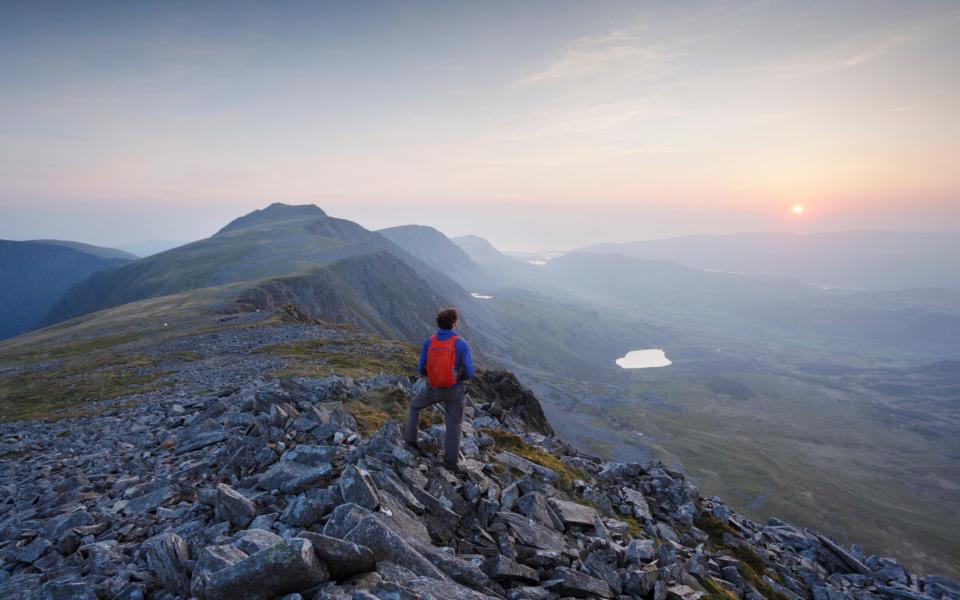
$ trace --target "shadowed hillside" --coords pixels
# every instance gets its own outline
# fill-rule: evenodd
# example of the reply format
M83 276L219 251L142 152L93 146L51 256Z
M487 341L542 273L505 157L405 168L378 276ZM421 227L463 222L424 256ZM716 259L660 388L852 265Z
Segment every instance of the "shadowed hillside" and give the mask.
M0 335L0 339L17 335L36 327L47 312L59 299L69 287L96 272L123 264L136 257L120 251L73 242L55 240L17 241L0 240Z

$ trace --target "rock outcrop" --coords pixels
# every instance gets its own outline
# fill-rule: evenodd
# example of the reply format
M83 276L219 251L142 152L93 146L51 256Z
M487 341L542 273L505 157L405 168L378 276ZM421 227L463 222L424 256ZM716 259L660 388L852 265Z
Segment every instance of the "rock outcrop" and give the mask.
M685 476L660 464L609 463L582 453L554 437L537 400L508 373L484 373L469 387L462 448L465 476L444 470L435 454L442 441L442 424L420 431L419 452L405 448L398 424L388 420L368 437L342 404L386 387L410 397L413 383L405 377L339 378L240 383L208 396L150 399L98 415L50 422L17 422L0 428L0 598L158 598L326 600L408 598L464 599L641 598L653 600L836 600L843 599L940 600L960 598L960 584L947 579L910 573L892 559L865 555L855 546L845 548L825 536L772 519L760 524L736 514L715 497L705 498Z

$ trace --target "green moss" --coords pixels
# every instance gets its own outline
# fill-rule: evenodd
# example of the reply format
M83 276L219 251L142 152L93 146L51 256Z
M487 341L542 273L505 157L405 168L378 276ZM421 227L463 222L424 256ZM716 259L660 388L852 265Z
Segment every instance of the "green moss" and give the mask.
M0 378L0 420L63 418L67 416L81 416L93 413L81 406L90 401L109 400L131 394L149 392L171 384L163 379L172 372L154 370L158 360L140 355L112 354L99 356L77 355L70 361L55 368L18 373Z
M322 377L333 375L356 377L367 377L374 376L382 372L395 375L411 374L416 370L417 356L412 346L402 343L360 338L347 340L333 339L322 339L296 343L266 346L257 350L258 353L274 354L290 359L291 363L270 375L276 378L295 376L310 377Z
M706 590L706 594L703 598L703 600L737 600L737 597L730 591L720 586L711 576L697 577L699 582L704 588Z
M552 470L558 474L558 486L565 490L572 490L574 479L586 479L588 475L581 469L568 466L557 457L527 444L518 436L498 430L489 429L484 431L494 439L497 448L517 455Z
M781 580L779 575L768 570L762 558L745 543L734 545L726 544L723 540L724 532L736 537L736 532L728 525L711 515L705 515L698 518L696 526L708 534L708 548L714 552L722 551L740 560L739 570L744 579L766 598L776 600L787 600L784 596L772 589L762 578L763 573L776 580Z
M408 402L404 394L396 388L383 388L378 390L374 390L365 397L348 401L343 404L343 409L352 415L357 422L359 432L364 435L369 435L377 431L389 420L402 423L406 420ZM420 428L427 427L443 422L438 412L427 409L420 412Z
M100 337L71 344L58 345L15 354L7 353L2 354L4 358L12 358L18 361L27 362L32 362L62 358L82 357L96 352L132 342L154 333L159 330L150 330L148 331L139 331Z

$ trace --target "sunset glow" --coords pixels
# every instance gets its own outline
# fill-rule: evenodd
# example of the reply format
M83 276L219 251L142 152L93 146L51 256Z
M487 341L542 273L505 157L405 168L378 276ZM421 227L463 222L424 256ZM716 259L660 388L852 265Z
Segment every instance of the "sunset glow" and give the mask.
M802 205L797 204L792 207L792 211L794 215L798 215L798 216L803 214L806 208Z
M407 221L433 222L450 234L480 233L507 248L567 248L604 239L627 239L696 233L770 230L785 227L783 205L804 198L822 198L815 226L826 230L876 228L940 229L960 227L960 124L960 4L947 2L895 3L878 10L870 1L838 3L702 3L504 4L493 10L484 3L386 3L373 12L355 3L283 6L254 2L230 10L208 3L62 3L54 9L30 11L31 3L0 4L0 237L28 231L42 237L68 233L80 216L95 242L112 243L162 236L173 227L187 240L207 235L228 217L277 201L316 203L330 212L376 228ZM519 225L534 219L543 224L533 232Z

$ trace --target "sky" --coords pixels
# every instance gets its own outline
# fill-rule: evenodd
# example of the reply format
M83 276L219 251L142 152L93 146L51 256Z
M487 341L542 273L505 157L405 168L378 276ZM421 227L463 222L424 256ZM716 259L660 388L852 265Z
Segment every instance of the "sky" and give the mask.
M0 239L62 238L121 247L150 239L187 241L208 236L232 218L274 202L311 203L370 228L412 223L433 225L448 235L479 234L505 250L563 250L598 242L746 231L814 232L855 229L960 230L960 2L940 2L501 2L21 2L0 2Z

